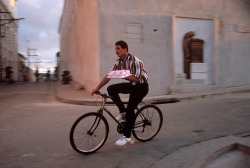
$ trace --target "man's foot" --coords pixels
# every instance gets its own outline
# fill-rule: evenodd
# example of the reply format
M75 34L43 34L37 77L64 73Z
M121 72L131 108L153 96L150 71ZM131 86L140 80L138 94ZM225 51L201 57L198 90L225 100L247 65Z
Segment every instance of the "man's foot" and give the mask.
M115 145L120 146L124 145L131 142L131 138L127 138L126 136L122 136L120 139L115 142Z
M118 121L120 121L125 119L125 112L121 113L116 117L117 122Z

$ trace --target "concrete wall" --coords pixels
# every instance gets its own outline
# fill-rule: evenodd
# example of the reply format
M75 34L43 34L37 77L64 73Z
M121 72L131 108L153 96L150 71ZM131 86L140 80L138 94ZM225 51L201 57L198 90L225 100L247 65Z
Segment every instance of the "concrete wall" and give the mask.
M67 3L75 3L74 8L68 15L72 15L72 19L69 19L70 27L65 40L65 33L61 34L62 40L61 50L62 57L69 59L65 61L75 80L85 86L89 92L109 71L117 58L114 49L115 42L119 40L124 40L128 42L129 48L129 52L139 57L144 63L149 76L150 90L149 95L167 94L169 90L177 85L176 80L178 73L181 73L183 65L179 64L182 60L182 53L181 49L182 45L182 36L188 31L194 31L198 34L194 38L200 38L205 40L205 61L208 65L209 73L209 85L221 85L228 86L250 84L250 76L247 74L250 69L250 60L249 56L250 50L250 22L249 18L250 14L250 5L244 0L168 0L138 0L134 1L122 0L94 0L70 1L66 0ZM68 22L61 22L61 27L65 26ZM113 83L119 82L112 79Z
M235 85L235 86L239 85L250 84L250 76L247 74L250 70L250 26L250 4L243 0L237 1L230 0L225 2L224 14L222 18L219 19L219 30L218 55L219 59L218 68L218 74L219 72L218 78L219 84L230 86Z
M66 70L70 71L74 81L82 85L85 89L90 90L99 82L100 76L99 45L99 35L98 31L99 27L98 18L98 5L97 1L82 0L80 1L74 1L74 3L71 1L67 1L71 7L65 10L69 12L72 16L71 17L67 17L69 14L62 18L60 30L61 36L61 71ZM66 25L70 27L62 27Z
M100 18L100 47L101 54L100 58L101 62L101 76L105 76L112 67L115 62L118 58L115 53L115 42L119 40L123 40L127 41L130 53L136 56L143 61L147 72L149 76L149 84L151 85L149 94L161 94L162 92L167 93L167 87L165 86L171 85L172 79L171 73L172 69L172 49L170 41L171 37L171 27L167 26L171 23L171 17L163 16L156 16L124 15L114 15L105 17L105 15L101 15ZM134 28L132 26L138 27L138 33L137 35L131 34L127 32ZM117 82L117 80L113 78L112 82Z
M230 0L214 0L208 1L204 0L200 1L196 0L187 1L159 0L152 1L148 0L127 1L123 0L115 1L105 0L99 0L100 22L100 47L102 64L101 69L104 70L101 76L105 75L110 68L109 64L115 61L114 46L115 41L122 39L128 42L131 53L136 55L144 61L150 77L150 95L166 94L170 86L173 87L176 85L176 75L182 71L184 65L178 64L183 61L182 41L183 35L187 32L192 30L196 32L195 38L200 38L205 40L204 57L204 62L208 64L208 84L217 85L224 85L228 86L250 84L250 76L246 75L250 68L249 49L246 47L250 45L249 31L244 33L231 29L237 29L242 22L248 31L250 24L249 16L250 6L243 0L236 1ZM135 39L131 40L128 36L128 24L137 24L142 26L141 40ZM160 65L156 64L159 59Z

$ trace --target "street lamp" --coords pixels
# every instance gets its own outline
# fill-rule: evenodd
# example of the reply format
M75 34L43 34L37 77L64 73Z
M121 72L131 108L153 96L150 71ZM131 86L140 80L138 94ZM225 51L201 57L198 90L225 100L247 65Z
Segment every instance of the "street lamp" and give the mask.
M9 12L0 12L0 14L4 13L5 14L12 14Z
M15 21L24 20L25 18L9 19L1 19L0 17L0 22L5 21L10 21L8 22L0 25L2 25L3 26L7 24L9 24Z

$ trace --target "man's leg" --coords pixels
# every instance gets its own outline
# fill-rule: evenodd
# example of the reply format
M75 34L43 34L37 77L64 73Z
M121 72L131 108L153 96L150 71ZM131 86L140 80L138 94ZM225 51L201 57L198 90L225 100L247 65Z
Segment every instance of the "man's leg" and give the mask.
M145 96L147 95L148 91L148 84L141 84L139 85L133 85L131 91L127 108L126 115L126 123L124 132L124 136L127 136L125 137L130 138L132 129L133 129L135 120L135 113L134 111L135 109Z
M112 97L113 102L114 102L117 106L120 112L121 113L126 112L126 109L123 103L120 98L119 93L127 94L130 93L131 88L131 84L129 83L117 83L119 84L110 85L107 89L108 92L110 97L111 95Z

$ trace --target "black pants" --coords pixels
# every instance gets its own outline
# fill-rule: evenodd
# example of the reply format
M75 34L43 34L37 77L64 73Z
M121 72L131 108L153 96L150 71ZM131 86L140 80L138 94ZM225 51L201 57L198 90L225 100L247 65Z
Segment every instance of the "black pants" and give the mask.
M128 139L131 135L131 132L134 126L135 118L135 113L134 111L135 109L145 96L147 95L148 91L148 85L147 83L141 84L133 85L130 83L117 83L119 84L110 85L107 89L110 96L112 96L112 99L113 101L117 106L120 112L126 112L126 123L124 132L124 136L128 137ZM119 93L126 94L130 94L128 104L126 109L123 103L120 98Z

